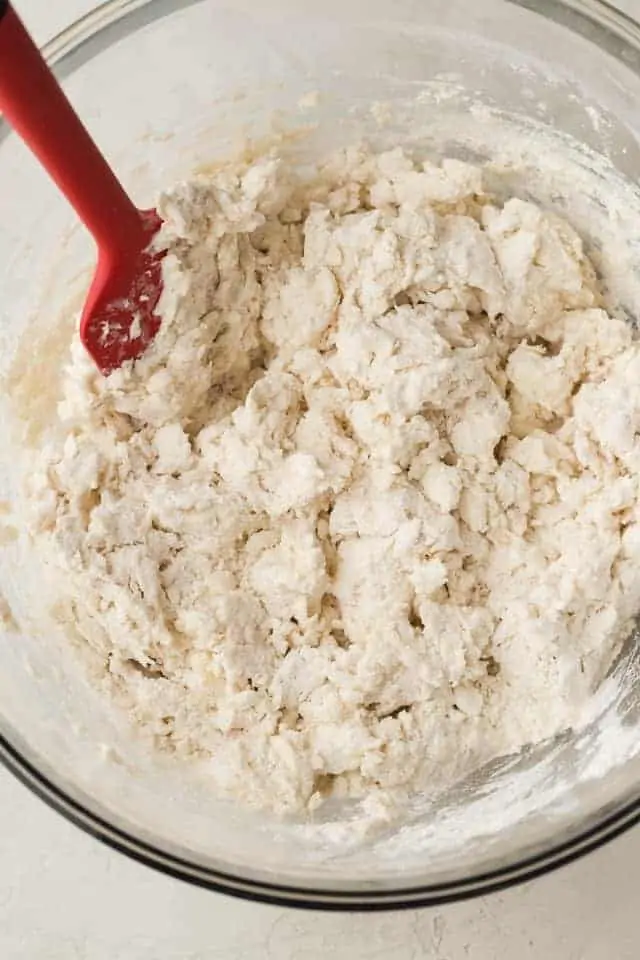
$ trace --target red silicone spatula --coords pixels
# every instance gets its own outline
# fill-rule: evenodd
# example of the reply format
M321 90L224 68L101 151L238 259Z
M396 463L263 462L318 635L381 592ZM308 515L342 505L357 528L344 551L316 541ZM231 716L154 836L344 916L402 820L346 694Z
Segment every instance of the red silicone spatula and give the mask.
M155 210L141 211L135 207L79 119L9 2L0 0L0 111L43 165L94 237L98 247L97 267L82 315L80 332L82 341L100 370L106 375L126 361L140 357L158 331L160 320L154 313L162 290L162 251L155 251L150 246L162 222Z

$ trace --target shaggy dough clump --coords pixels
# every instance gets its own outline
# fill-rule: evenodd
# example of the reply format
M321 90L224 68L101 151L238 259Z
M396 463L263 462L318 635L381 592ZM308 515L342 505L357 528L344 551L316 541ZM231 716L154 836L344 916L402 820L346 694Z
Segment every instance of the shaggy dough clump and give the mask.
M102 380L78 347L69 369L58 429L38 474L39 536L51 539L77 632L97 654L103 682L156 742L206 769L218 793L283 811L312 808L326 797L436 793L485 762L577 724L584 705L610 665L640 605L640 349L626 324L604 312L598 282L578 236L564 220L517 198L500 204L483 192L482 170L457 160L417 164L399 149L378 155L352 149L331 160L311 183L302 183L275 157L179 185L160 199L167 255L161 333L145 359Z

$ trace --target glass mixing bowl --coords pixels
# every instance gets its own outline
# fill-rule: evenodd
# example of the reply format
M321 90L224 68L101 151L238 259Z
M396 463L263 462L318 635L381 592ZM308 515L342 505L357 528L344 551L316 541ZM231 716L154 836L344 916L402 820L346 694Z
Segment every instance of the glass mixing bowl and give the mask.
M633 643L597 696L585 729L492 766L429 807L416 803L401 829L387 828L363 839L344 811L339 823L287 824L216 801L186 767L148 756L136 738L91 689L72 651L48 569L9 512L19 503L30 448L37 446L55 410L60 365L66 353L92 258L91 244L49 182L6 126L0 123L0 372L3 378L0 549L2 639L0 643L0 758L24 783L64 815L109 845L164 872L211 889L289 905L342 909L374 909L432 904L478 894L530 877L575 858L632 825L640 815L640 708ZM233 0L110 0L49 44L47 52L81 114L141 207L151 202L159 187L232 154L250 139L256 151L274 141L301 166L328 149L366 137L381 145L407 138L430 152L493 158L496 189L516 190L563 209L581 230L615 297L631 317L640 315L634 293L640 255L632 237L640 206L633 182L640 173L640 26L598 0ZM610 238L617 230L628 234L623 255Z

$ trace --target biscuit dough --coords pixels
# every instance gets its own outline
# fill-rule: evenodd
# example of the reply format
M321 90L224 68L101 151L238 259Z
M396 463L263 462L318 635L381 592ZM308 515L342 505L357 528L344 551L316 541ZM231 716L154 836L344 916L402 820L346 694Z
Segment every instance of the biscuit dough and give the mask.
M399 149L377 155L353 148L328 161L312 182L302 182L275 156L178 185L160 199L166 257L161 334L143 360L102 379L75 346L55 434L36 470L37 536L51 547L77 633L95 653L101 683L156 744L201 766L219 794L284 812L312 809L327 797L398 796L414 791L436 794L485 762L571 727L612 662L640 605L640 350L628 325L604 312L598 281L578 236L564 220L518 198L499 203L484 192L482 170L457 160L418 163Z

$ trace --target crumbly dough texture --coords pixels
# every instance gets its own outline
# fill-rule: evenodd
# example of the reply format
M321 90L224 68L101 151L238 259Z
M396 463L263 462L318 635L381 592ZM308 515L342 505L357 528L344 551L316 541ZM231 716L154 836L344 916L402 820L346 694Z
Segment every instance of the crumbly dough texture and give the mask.
M166 257L161 334L143 360L102 380L79 348L74 348L57 430L35 473L38 538L50 541L76 634L95 652L101 682L157 744L198 765L220 794L285 812L312 809L328 797L394 797L416 791L434 795L490 760L574 725L614 658L640 604L640 350L628 325L604 312L598 282L578 236L564 220L518 198L499 203L484 192L482 170L457 160L418 163L399 149L380 154L352 148L331 159L311 182L303 182L275 155L179 185L160 199Z

